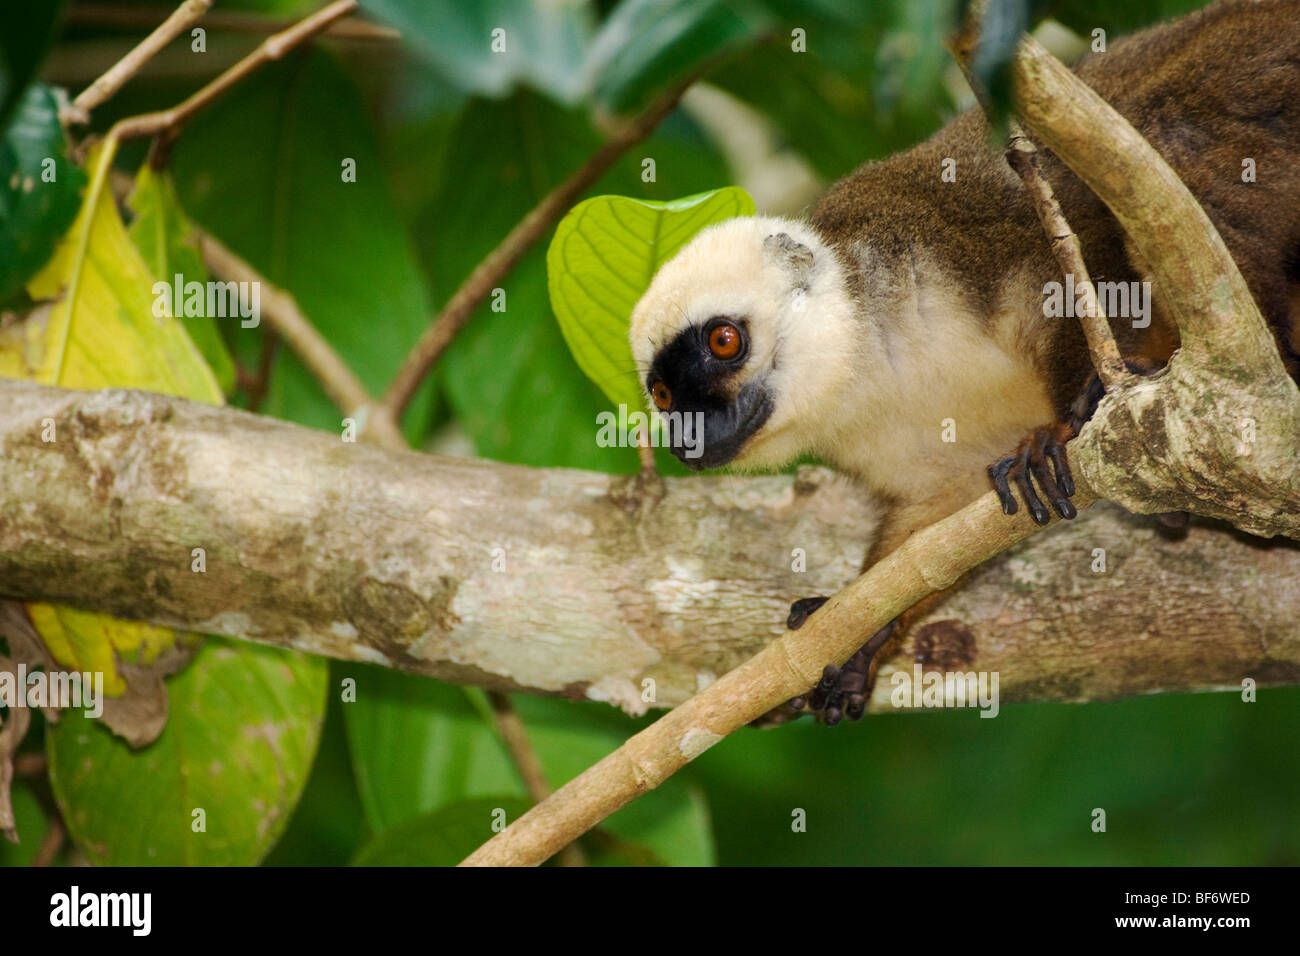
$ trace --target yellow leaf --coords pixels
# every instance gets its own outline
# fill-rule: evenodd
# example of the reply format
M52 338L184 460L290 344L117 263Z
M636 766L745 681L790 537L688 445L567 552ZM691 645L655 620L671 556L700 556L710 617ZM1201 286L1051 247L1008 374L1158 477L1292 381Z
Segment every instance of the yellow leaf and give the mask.
M101 147L92 152L87 163L91 181L82 210L50 261L27 285L32 299L58 299L43 328L34 323L28 327L29 343L40 346L41 358L35 377L38 381L74 388L119 387L139 388L217 404L224 400L216 379L179 321L156 308L155 279L127 234L106 183L112 152Z
M20 335L15 328L0 330L0 374L74 388L127 387L171 394L219 405L224 400L218 383L181 323L163 308L155 310L155 278L129 237L106 183L111 167L113 149L97 146L86 160L90 183L78 217L46 266L27 285L33 300L51 300L48 307L36 309L25 321ZM27 604L32 620L54 658L65 668L104 672L106 693L117 697L126 691L126 685L117 672L115 657L148 663L177 640L175 631L151 625L123 622L104 615L40 603Z

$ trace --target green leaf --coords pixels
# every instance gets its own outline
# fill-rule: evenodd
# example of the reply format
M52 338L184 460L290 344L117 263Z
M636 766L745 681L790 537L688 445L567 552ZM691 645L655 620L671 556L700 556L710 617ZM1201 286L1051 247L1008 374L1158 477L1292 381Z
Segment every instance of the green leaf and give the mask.
M51 88L38 84L27 89L0 140L0 305L10 301L50 258L60 240L77 215L81 191L87 181L84 173L67 159L54 95Z
M367 10L401 30L404 42L410 44L424 60L467 93L504 98L519 83L527 84L561 102L573 103L583 94L583 78L579 72L593 17L590 2L520 2L516 0L477 0L473 4L457 0L367 0Z
M596 383L614 404L638 410L645 403L628 342L628 325L632 310L649 285L658 268L705 226L738 216L753 215L755 203L740 187L728 187L667 202L653 202L617 196L598 196L578 204L561 220L547 254L550 302L564 336L579 367Z
M1091 31L1100 28L1105 30L1108 45L1123 35L1154 23L1177 18L1207 5L1212 0L1146 0L1140 4L1130 0L1034 0L1035 13L1046 13L1085 38L1091 40Z
M0 32L0 129L4 127L22 92L34 75L53 38L65 0L44 0L32 3L15 0L5 4L3 28Z
M20 779L12 782L10 795L13 809L15 826L20 842L16 844L0 837L0 867L13 866L30 866L49 830L50 822L42 808L31 781Z
M492 301L480 307L440 361L439 371L451 410L480 455L521 464L575 467L628 472L637 468L633 450L597 447L593 439L596 415L606 407L604 399L574 363L550 314L546 290L545 249L535 247L502 283L504 310L494 312ZM536 94L522 93L504 102L477 100L468 105L450 136L438 189L417 223L423 259L436 295L444 300L542 196L582 163L599 142L585 115L561 109Z
M356 681L357 700L342 704L355 774L367 820L374 831L380 833L441 807L469 798L507 792L521 797L526 793L498 737L485 719L487 705L482 691L457 687L433 680L380 668L367 668L348 671Z
M184 282L207 282L208 276L197 247L195 230L182 210L169 174L157 174L147 162L141 168L128 203L136 217L127 231L156 279L171 285L178 274ZM216 377L223 393L229 394L235 388L235 369L230 355L216 327L214 316L179 316L180 320Z
M709 59L744 45L773 24L772 19L759 3L730 0L623 0L603 23L588 52L584 70L594 88L596 104L609 111L625 114L641 110L657 95Z
M168 682L170 717L160 738L137 752L78 710L66 710L47 733L51 784L69 831L95 865L254 865L263 858L286 826L311 767L325 709L326 661L246 643L209 640L193 664ZM196 833L201 808L205 830Z
M380 834L358 854L353 864L359 866L454 866L493 836L504 825L512 823L528 809L529 802L513 795L462 801L410 821Z
M307 316L375 396L381 393L430 319L429 304L411 244L391 194L376 137L355 86L327 53L312 49L250 77L194 120L178 144L172 162L178 194L191 219L235 250L269 280L289 291ZM280 349L264 413L337 433L341 416L309 371L286 349ZM264 329L230 328L234 353L255 362ZM408 439L421 438L427 422L428 385L406 421ZM356 182L343 181L344 160L356 161ZM231 148L241 142L258 148Z

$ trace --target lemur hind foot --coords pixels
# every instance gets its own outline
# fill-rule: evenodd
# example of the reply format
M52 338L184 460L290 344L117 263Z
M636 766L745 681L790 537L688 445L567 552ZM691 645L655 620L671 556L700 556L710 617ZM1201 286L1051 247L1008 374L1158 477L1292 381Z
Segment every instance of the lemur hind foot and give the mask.
M871 665L875 655L894 633L896 622L892 621L877 632L841 667L827 665L819 682L808 694L791 699L783 709L794 717L806 711L813 713L817 720L829 727L836 726L845 716L851 721L859 721L864 714L874 679ZM786 626L793 631L799 629L812 614L829 599L824 597L811 597L793 602Z

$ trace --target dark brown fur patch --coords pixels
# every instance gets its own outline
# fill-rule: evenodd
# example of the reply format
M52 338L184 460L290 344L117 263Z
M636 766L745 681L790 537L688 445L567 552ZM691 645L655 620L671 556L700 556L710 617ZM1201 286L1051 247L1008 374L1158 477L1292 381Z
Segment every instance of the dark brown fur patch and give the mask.
M1292 376L1300 375L1293 336L1300 256L1300 5L1293 0L1224 0L1175 22L1151 28L1084 60L1076 71L1137 128L1168 161L1204 207L1235 258L1277 340ZM927 141L894 157L865 165L832 187L817 206L811 223L835 247L851 271L860 269L853 250L866 242L884 262L909 268L919 252L945 268L988 315L1006 277L1025 265L1046 282L1060 280L1059 270L1022 185L997 150L989 148L984 118L977 110L964 113ZM1080 243L1094 281L1140 281L1140 267L1127 256L1123 232L1107 208L1050 152L1042 150L1043 168ZM1021 341L1028 355L1042 367L1062 419L1092 370L1077 322L1026 315ZM1122 320L1112 323L1124 355L1166 359L1176 342L1176 333L1157 307L1150 329L1138 331ZM941 182L941 164L947 157L956 161L956 183ZM1257 182L1242 183L1242 161L1249 158L1256 162ZM872 283L859 270L851 283L860 296Z
M921 663L924 670L955 671L970 666L977 656L977 650L975 636L968 626L956 619L945 619L928 623L917 630L913 642L915 660Z

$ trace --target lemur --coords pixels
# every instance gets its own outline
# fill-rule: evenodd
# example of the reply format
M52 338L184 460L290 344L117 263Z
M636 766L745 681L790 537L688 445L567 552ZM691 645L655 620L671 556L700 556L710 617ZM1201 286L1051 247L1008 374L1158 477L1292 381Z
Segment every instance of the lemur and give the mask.
M703 455L675 454L693 470L729 465L745 469L780 467L807 453L850 475L887 506L864 568L895 549L909 534L958 510L994 486L1008 515L1019 507L1012 485L1038 523L1050 520L1043 497L1062 518L1074 517L1072 480L1063 448L1091 414L1101 393L1077 319L1045 316L1045 291L1063 277L1020 179L990 142L982 112L971 109L912 150L861 167L828 190L806 222L764 217L732 219L703 230L658 271L630 319L630 342L649 400L661 412L703 413ZM1201 11L1140 33L1080 62L1076 72L1136 127L1180 175L1221 233L1272 330L1289 373L1300 380L1295 330L1300 309L1300 0L1222 0ZM1144 272L1113 215L1067 167L1040 146L1042 167L1077 235L1094 282L1141 282ZM873 637L842 669L830 667L806 704L828 725L864 713L872 657L891 637L892 625ZM1112 317L1112 328L1126 358L1163 363L1177 346L1177 331L1154 288L1150 324ZM826 598L795 601L787 625L797 628ZM956 442L940 440L944 419L955 422ZM1257 182L1242 178L1246 159L1253 160ZM946 160L956 181L943 181Z

